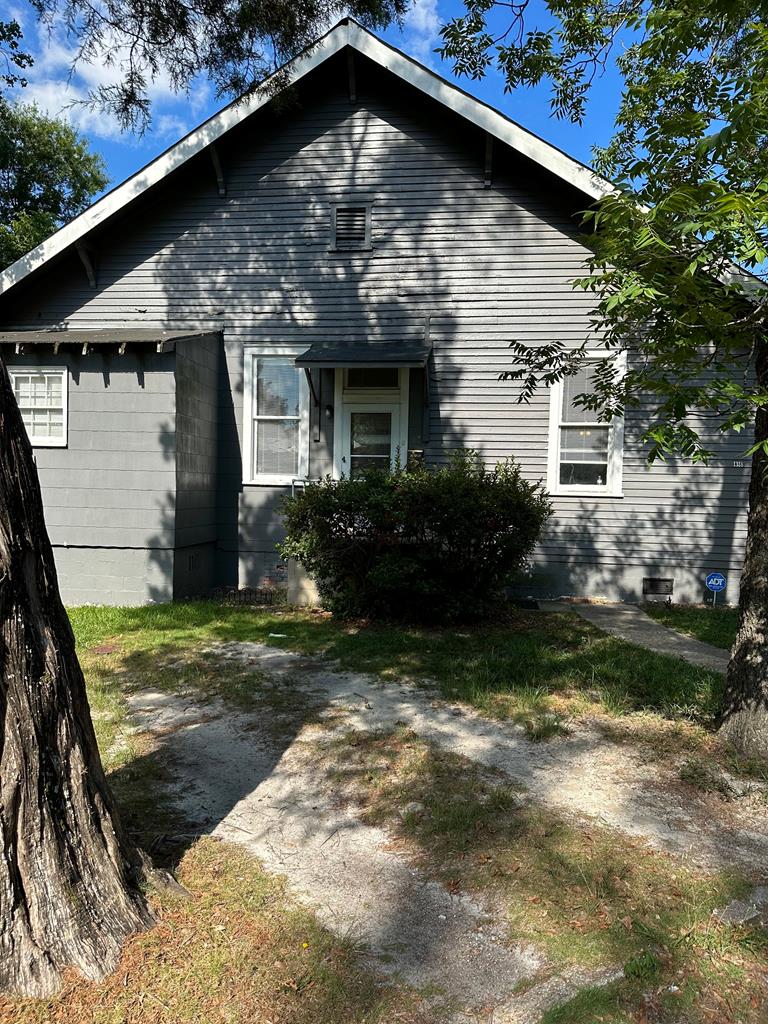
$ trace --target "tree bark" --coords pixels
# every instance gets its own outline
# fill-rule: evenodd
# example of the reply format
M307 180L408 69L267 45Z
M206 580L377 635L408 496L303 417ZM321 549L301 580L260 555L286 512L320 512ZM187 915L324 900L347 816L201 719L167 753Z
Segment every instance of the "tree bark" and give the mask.
M89 979L100 979L116 965L124 937L151 924L151 917L139 889L140 859L123 834L101 765L72 629L60 598L52 551L45 526L41 494L32 453L4 364L0 359L0 844L0 988L27 996L48 996L59 987L62 968L75 966Z
M720 725L720 735L744 755L768 758L768 455L761 448L752 457L747 538L744 564L741 578L739 627L727 671ZM768 389L768 343L760 347L756 368L759 391L763 393ZM768 409L761 407L756 414L755 443L768 441Z

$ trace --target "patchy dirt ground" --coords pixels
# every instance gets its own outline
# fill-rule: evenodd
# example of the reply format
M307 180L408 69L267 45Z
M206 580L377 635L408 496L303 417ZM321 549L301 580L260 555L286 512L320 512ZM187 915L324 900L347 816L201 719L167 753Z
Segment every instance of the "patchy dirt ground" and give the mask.
M531 945L510 946L497 910L479 897L453 893L428 877L395 849L386 831L361 821L354 806L337 801L316 751L317 743L353 730L369 732L405 727L445 750L500 771L532 799L569 816L597 820L707 871L737 866L754 882L762 882L768 861L768 825L764 802L747 798L726 804L682 786L673 769L647 760L638 747L608 743L599 731L579 728L569 736L537 744L530 742L521 728L488 720L463 707L450 706L422 688L381 682L373 677L333 671L322 663L253 643L232 643L209 650L208 655L252 667L261 697L257 711L239 714L221 701L202 703L194 694L138 693L130 701L136 726L153 734L157 749L172 763L175 794L195 834L209 833L246 845L268 869L286 876L293 891L314 908L323 923L358 940L382 971L427 994L454 1021L537 1022L545 1009L567 999L585 985L603 984L619 974L621 964L599 969L553 968L544 950Z

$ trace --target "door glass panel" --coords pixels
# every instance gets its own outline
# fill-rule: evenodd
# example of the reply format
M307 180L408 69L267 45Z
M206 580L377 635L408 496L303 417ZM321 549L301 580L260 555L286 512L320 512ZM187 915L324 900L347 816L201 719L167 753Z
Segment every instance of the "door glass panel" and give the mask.
M350 417L350 477L354 478L366 469L375 468L386 470L390 468L392 437L392 413L383 412L351 412Z

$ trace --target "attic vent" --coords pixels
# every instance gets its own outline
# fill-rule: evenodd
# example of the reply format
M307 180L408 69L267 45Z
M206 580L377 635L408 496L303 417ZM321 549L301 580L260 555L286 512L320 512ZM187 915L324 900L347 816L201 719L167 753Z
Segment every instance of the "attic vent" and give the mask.
M337 206L335 210L334 248L339 249L358 249L370 247L370 207L364 206Z

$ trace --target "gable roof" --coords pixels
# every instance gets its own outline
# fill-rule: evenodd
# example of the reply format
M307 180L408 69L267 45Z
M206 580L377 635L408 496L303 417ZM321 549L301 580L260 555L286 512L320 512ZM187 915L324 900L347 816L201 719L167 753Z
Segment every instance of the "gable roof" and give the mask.
M597 199L611 191L614 186L589 168L543 140L491 107L450 83L407 55L379 39L352 19L346 17L308 49L289 62L281 71L287 84L295 84L345 47L349 47L461 116L591 198ZM193 130L151 162L105 195L85 211L0 273L0 295L6 292L63 251L83 240L86 235L205 149L270 101L275 93L270 88L271 77L251 96L234 101Z

